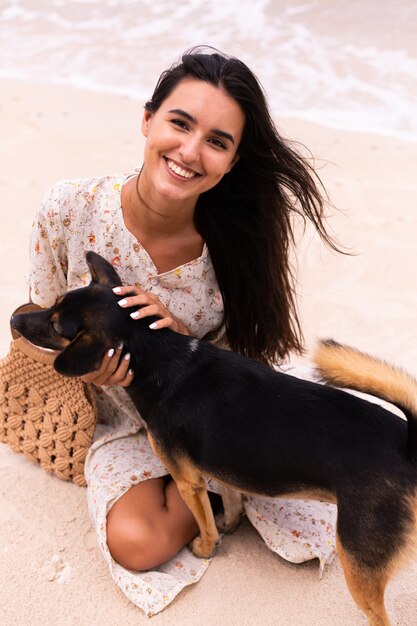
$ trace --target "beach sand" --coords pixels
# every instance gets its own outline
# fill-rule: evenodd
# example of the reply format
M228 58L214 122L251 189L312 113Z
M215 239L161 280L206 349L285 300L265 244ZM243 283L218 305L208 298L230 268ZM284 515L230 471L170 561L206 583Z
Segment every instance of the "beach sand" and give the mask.
M337 210L329 222L339 242L351 251L352 257L328 251L309 228L298 249L298 292L306 344L310 350L318 337L330 336L386 358L417 374L417 293L415 288L417 219L417 145L376 135L342 132L291 118L277 121L284 134L308 146L315 157L316 166ZM0 355L6 354L9 342L8 320L13 309L27 299L28 242L31 222L47 188L58 179L130 171L141 161L143 143L140 134L141 103L122 96L100 94L68 88L2 80L0 189L2 198L0 263ZM0 519L2 534L0 545L0 620L3 625L62 626L69 624L139 626L150 622L116 587L98 550L88 516L84 489L62 482L0 445ZM244 520L236 533L224 539L216 557L201 581L183 592L163 613L151 618L152 625L290 626L366 624L365 620L349 596L337 558L320 581L317 562L291 565L272 553L249 524ZM385 596L393 624L417 624L416 559L394 578Z

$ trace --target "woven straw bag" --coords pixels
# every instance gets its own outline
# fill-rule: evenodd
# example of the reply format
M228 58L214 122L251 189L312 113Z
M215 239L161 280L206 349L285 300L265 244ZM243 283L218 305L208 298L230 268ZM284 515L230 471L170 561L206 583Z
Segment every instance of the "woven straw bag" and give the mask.
M79 378L64 377L54 370L53 365L56 353L36 347L22 337L18 337L11 341L9 353L0 362L0 442L9 444L13 451L21 453L61 479L74 481L78 485L85 487L84 462L93 437L96 421L96 410L91 388ZM21 312L28 309L25 304L15 312Z

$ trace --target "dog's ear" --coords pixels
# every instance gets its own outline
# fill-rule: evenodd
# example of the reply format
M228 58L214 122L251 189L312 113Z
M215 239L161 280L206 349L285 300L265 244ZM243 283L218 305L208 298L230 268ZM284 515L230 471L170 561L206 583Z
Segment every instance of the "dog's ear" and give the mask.
M86 258L92 278L93 282L109 286L109 287L120 286L122 282L117 272L114 268L108 261L98 254L92 251L88 251L86 254Z
M68 376L81 376L91 372L99 368L107 348L95 339L86 333L81 333L56 358L54 362L54 368L59 373Z

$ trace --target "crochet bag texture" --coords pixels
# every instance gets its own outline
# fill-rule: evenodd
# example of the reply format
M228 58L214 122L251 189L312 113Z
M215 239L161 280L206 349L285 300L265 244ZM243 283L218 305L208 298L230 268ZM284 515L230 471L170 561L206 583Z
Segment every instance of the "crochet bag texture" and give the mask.
M22 453L28 458L63 480L72 480L78 485L85 487L84 462L93 437L96 421L95 403L90 387L79 378L71 378L62 376L55 371L52 364L57 353L34 346L20 336L11 342L10 350L6 357L0 360L0 442L6 443L16 452Z

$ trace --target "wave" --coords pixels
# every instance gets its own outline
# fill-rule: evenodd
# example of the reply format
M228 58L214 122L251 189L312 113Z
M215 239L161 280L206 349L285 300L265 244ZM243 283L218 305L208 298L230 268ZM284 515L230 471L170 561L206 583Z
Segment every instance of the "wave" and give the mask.
M271 2L267 0L230 0L221 4L214 0L189 0L173 4L163 0L75 0L69 3L65 0L3 0L0 12L0 76L69 85L84 89L123 94L142 101L150 96L159 73L183 51L193 45L208 44L241 58L256 72L267 92L274 117L289 116L309 119L325 125L352 130L381 133L417 141L417 121L414 111L417 98L417 59L413 37L407 38L412 22L416 23L417 9L411 0L398 2L391 13L380 10L372 29L366 28L359 18L374 15L374 0L363 0L360 16L347 0L340 0L334 9L320 7L320 3L284 0ZM392 28L392 20L401 21L401 29ZM390 26L390 39L386 40L386 26Z

